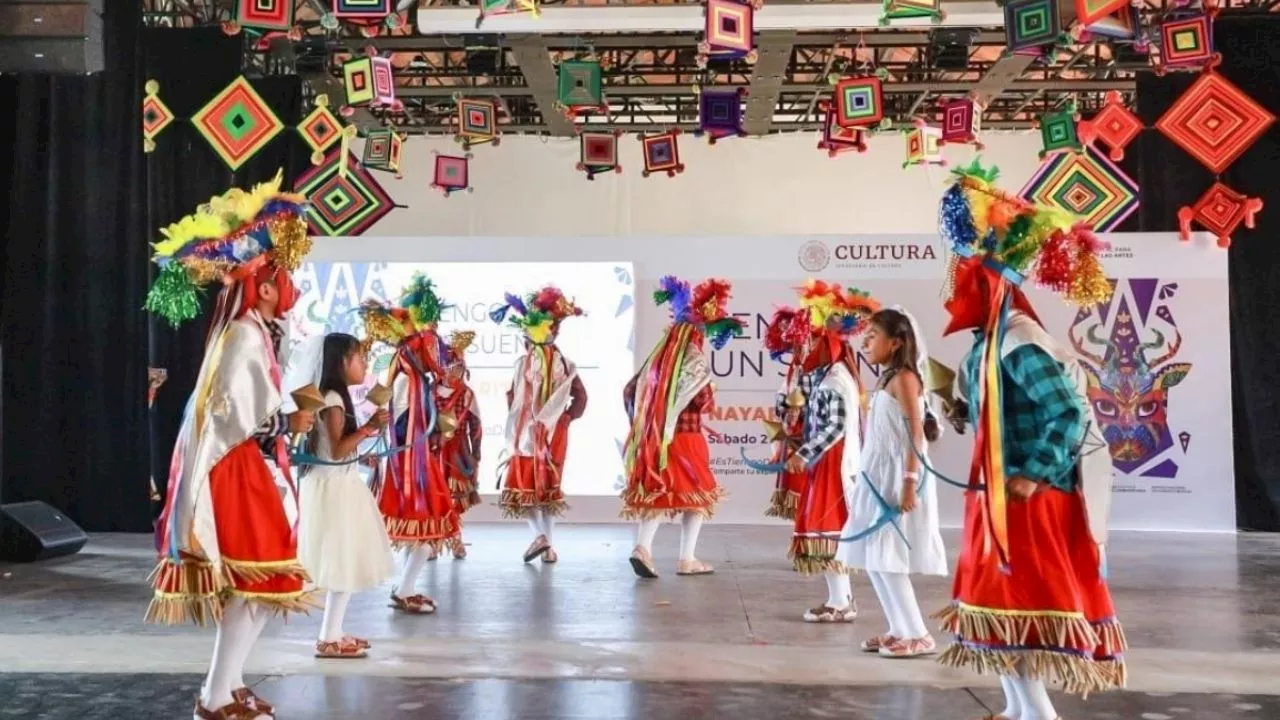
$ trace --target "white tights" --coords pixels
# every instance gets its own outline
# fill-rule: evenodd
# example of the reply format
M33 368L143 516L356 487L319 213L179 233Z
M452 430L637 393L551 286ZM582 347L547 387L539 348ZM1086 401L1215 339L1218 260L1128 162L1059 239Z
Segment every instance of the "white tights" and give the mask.
M338 642L343 638L342 625L351 595L349 592L335 592L331 591L326 594L325 608L319 638L320 642Z
M406 551L404 555L402 575L394 592L397 597L404 598L413 596L418 577L430 556L431 552L429 546L423 545L413 550Z
M246 602L242 597L232 597L224 608L222 619L218 626L210 669L201 690L200 703L204 708L215 711L233 702L232 691L246 686L243 676L243 667L253 646L265 627L269 613Z
M680 555L680 560L694 560L696 548L701 529L705 521L705 514L693 511L687 511L682 514L681 522L682 528ZM638 523L636 544L652 555L652 547L657 530L662 523L662 519L657 517L643 519Z
M1043 681L1026 677L1025 663L1019 663L1018 667L1019 675L1001 677L1001 684L1005 694L1007 705L1001 714L1010 720L1057 720L1058 716Z
M841 610L848 608L852 603L852 594L850 577L846 571L825 571L824 576L828 590L827 606L834 609Z
M889 635L901 639L919 639L929 635L924 618L920 610L914 590L908 575L901 573L868 572L868 575L889 623Z
M540 536L545 536L549 546L553 544L553 534L555 519L554 515L550 512L542 508L536 507L529 509L527 520L529 526L533 533L535 539Z

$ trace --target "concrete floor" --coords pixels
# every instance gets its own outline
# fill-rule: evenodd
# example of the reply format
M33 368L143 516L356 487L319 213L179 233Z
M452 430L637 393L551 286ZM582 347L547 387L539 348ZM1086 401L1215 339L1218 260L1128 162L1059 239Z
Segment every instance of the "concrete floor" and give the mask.
M915 718L976 718L998 704L994 681L939 667L930 661L885 661L853 651L858 641L883 629L883 618L867 582L854 579L861 619L849 626L810 626L798 616L826 596L821 580L796 577L785 560L786 528L708 525L698 554L718 567L714 577L679 578L674 575L678 527L663 528L656 545L661 580L638 582L625 561L633 542L626 526L564 526L557 530L558 566L522 565L519 557L529 538L523 525L495 524L468 527L469 559L436 561L424 574L421 588L441 604L437 616L407 617L386 609L386 591L354 597L345 630L374 640L370 660L321 662L310 657L319 614L272 625L248 663L283 718L400 717L489 719L514 718L782 717ZM1280 718L1280 536L1120 534L1110 545L1111 584L1130 643L1131 691L1091 697L1087 703L1063 697L1058 708L1066 718ZM153 560L147 536L98 536L75 557L38 564L0 566L0 718L126 717L124 706L156 708L136 717L178 718L186 712L213 643L211 630L146 626L140 620L149 595L144 580ZM924 579L917 583L922 607L932 611L946 603L949 581Z

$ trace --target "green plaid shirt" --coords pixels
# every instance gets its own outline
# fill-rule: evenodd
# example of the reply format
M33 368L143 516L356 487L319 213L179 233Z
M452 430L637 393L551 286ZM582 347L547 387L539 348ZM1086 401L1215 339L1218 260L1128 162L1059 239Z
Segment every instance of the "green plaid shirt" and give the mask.
M1075 473L1069 471L1074 465L1085 431L1085 414L1061 364L1040 347L1027 343L1010 352L1002 361L1006 476L1020 475L1036 481L1047 482L1062 490L1073 491L1075 483ZM976 426L978 409L977 392L984 340L982 334L976 333L974 346L961 364L969 401L969 421Z

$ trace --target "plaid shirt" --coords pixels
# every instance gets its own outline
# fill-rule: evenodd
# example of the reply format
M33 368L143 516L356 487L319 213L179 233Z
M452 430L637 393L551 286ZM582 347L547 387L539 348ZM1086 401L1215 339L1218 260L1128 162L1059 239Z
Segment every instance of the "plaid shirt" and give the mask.
M798 381L797 386L807 399L804 432L804 443L795 451L810 467L846 435L848 408L844 400L834 389L820 387L830 367L824 367L802 375Z
M714 392L710 384L702 388L686 406L680 410L675 427L675 433L689 432L700 433L702 429L701 415L714 407ZM624 405L628 410L629 414L633 412L635 391L638 380L636 375L624 389Z
M288 419L285 413L277 412L262 423L254 433L253 437L258 443L263 454L269 458L275 458L275 442L276 438L287 433L288 429ZM272 340L272 352L278 357L284 334L284 330L280 323L273 321L266 321L265 324Z
M1048 482L1061 490L1074 490L1075 474L1068 471L1075 465L1077 452L1084 436L1084 411L1060 363L1038 346L1027 344L1014 349L1002 360L1005 464L1007 476L1020 475L1036 481ZM977 392L983 347L982 337L978 334L977 341L963 362L963 375L970 396ZM976 397L971 397L969 404L969 420L976 426L979 407Z

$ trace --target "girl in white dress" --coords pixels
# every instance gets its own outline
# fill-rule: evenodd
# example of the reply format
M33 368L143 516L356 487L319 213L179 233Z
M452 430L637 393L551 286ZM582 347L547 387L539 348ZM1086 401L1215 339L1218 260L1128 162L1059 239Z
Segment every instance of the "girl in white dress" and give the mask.
M366 658L369 641L342 633L342 623L351 593L378 588L394 571L394 561L383 519L373 496L354 463L361 441L378 435L388 422L387 410L378 410L365 424L358 426L348 387L364 382L367 364L360 342L350 334L332 333L324 337L318 385L327 405L319 413L309 441L318 460L333 464L312 466L300 482L299 559L318 588L327 590L324 615L315 653L320 658Z
M847 567L866 570L889 622L889 632L862 642L862 650L897 659L936 653L936 645L926 627L908 574L947 575L947 560L939 529L935 478L929 478L916 451L927 457L926 442L939 438L938 414L929 406L922 385L928 355L915 321L902 307L881 310L872 316L864 338L864 356L884 369L870 400L862 459L862 471L851 497L850 518L854 528L870 528L883 516L885 507L900 508L903 514L876 531L849 544L845 550Z

